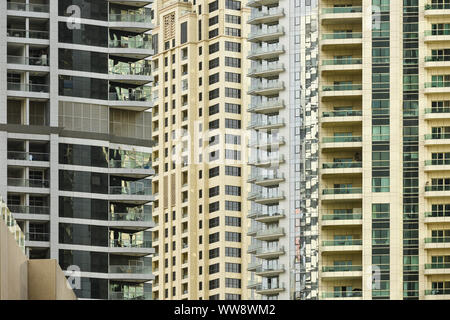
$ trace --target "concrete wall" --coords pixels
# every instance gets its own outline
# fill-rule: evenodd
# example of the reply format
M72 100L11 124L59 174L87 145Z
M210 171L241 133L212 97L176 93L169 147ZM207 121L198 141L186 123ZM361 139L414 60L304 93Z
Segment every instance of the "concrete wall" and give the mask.
M76 300L76 297L73 291L66 285L67 283L66 279L56 260L52 259L48 259L44 260L28 260L28 274L29 300Z
M0 300L26 300L28 296L27 269L27 258L18 245L12 234L0 218Z

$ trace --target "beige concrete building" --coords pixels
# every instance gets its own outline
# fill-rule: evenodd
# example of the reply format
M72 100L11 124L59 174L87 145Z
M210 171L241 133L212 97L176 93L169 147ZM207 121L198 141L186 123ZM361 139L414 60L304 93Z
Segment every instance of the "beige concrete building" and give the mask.
M55 259L33 260L28 260L25 254L25 236L16 222L5 203L0 202L0 300L76 300L75 294L68 283L64 274Z
M155 52L152 58L152 66L154 81L153 98L153 139L157 145L153 148L153 167L155 171L152 186L155 198L153 216L156 226L153 230L153 244L155 255L152 260L155 279L153 283L153 299L245 299L249 296L246 288L247 248L246 226L247 198L247 140L245 135L248 119L247 113L249 81L245 75L249 67L246 57L248 46L246 42L248 10L243 8L240 1L166 1L156 0L153 5L155 27L152 32Z

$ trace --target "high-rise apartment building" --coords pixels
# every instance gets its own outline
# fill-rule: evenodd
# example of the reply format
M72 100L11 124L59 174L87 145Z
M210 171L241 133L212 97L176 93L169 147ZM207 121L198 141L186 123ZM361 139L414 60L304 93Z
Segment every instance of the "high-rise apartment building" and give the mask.
M74 291L80 299L151 299L151 254L152 200L151 177L154 172L151 167L151 112L151 86L152 78L149 60L152 53L150 1L62 0L17 0L0 2L0 40L0 149L0 192L26 236L26 253L31 259L56 258L63 270L80 270L80 284Z
M154 79L154 96L152 135L156 145L153 150L153 166L155 173L152 183L155 199L152 217L157 225L153 230L153 246L156 254L152 261L155 278L153 285L153 298L161 300L168 299L248 299L246 271L248 243L246 217L248 210L247 191L248 187L247 144L246 134L250 119L246 111L249 104L247 72L250 66L247 59L248 46L246 39L248 32L247 22L249 11L240 0L194 1L168 1L156 0L153 5L154 15L152 71Z

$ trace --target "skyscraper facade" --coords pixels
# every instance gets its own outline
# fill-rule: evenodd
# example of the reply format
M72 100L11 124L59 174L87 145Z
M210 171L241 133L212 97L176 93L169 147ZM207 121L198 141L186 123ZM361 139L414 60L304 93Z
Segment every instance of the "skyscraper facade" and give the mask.
M26 236L25 246L27 255L32 259L57 259L63 270L80 272L81 279L74 291L80 299L151 299L151 256L153 252L150 229L153 225L152 221L151 156L152 151L151 132L151 96L150 86L152 78L149 60L152 53L150 1L61 0L33 1L1 1L0 38L0 73L3 79L0 83L0 176L0 192Z

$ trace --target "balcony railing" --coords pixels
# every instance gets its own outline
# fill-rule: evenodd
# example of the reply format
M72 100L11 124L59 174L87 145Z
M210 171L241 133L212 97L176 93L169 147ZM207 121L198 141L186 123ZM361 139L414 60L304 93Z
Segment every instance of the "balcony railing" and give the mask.
M50 213L50 209L49 207L41 206L35 206L15 205L8 205L8 209L9 208L11 212L21 214L30 214L49 215Z
M131 186L110 186L109 191L110 189L110 194L115 195L151 195L152 193L152 189L151 187Z
M116 48L141 49L151 49L152 47L152 41L141 37L139 38L119 39L109 40L109 48Z
M285 284L283 283L274 284L270 285L267 284L257 283L254 288L255 290L260 291L278 290L286 289L285 288Z
M135 240L131 241L128 239L124 240L110 239L110 247L113 248L151 248L152 246L152 241L148 240L144 241Z
M249 56L265 54L268 54L274 52L279 52L284 51L284 46L279 44L275 44L273 45L269 45L265 47L261 47L253 48L250 50Z
M433 36L446 35L450 35L450 29L437 29L433 30L427 30L424 32L425 36Z
M136 75L147 76L151 76L152 70L151 72L151 67L148 65L131 65L123 63L124 64L111 65L109 68L109 74L116 75Z
M260 157L256 159L252 159L248 162L252 165L252 164L255 165L263 163L271 162L272 163L283 162L285 158L284 155L285 154L278 154L276 155L264 157Z
M427 185L429 186L425 186L425 192L442 191L450 191L450 185Z
M149 169L152 167L152 163L149 161L144 161L144 162L132 160L110 160L109 162L109 166L110 168L131 169Z
M250 68L248 72L250 74L255 74L265 72L267 72L279 70L284 70L284 64L275 62L276 63L272 63L265 65L260 65Z
M450 165L450 159L434 159L432 160L425 160L425 164L426 166L435 165Z
M450 217L450 212L448 211L433 211L429 212L425 212L424 214L426 218L443 217Z
M347 246L362 245L362 239L350 239L346 240L327 240L323 241L322 245L325 246Z
M358 90L362 90L362 84L342 84L340 85L335 85L327 86L323 86L323 91L345 91Z
M450 289L433 289L429 290L425 290L425 295L449 295L450 293Z
M130 221L134 222L145 221L145 222L152 221L152 215L151 213L137 212L127 212L121 213L115 212L111 212L110 215L110 221Z
M340 214L334 213L336 214L327 214L322 216L322 220L355 220L362 219L362 213L344 213Z
M362 162L333 162L331 163L323 163L323 169L333 169L352 168L362 168Z
M28 84L22 83L8 82L7 85L7 90L16 91L36 92L41 93L48 93L49 91L49 86L44 84Z
M362 64L362 59L360 58L339 58L341 59L337 59L323 60L322 63L324 66L327 65L349 65Z
M336 291L332 292L323 292L322 297L325 298L347 298L358 297L362 297L362 291Z
M8 186L16 187L20 187L41 188L49 188L49 184L50 185L48 180L37 179L33 179L13 178L7 178Z
M140 293L120 292L111 292L110 290L109 295L109 300L151 300L152 298L152 293L148 292L144 293Z
M346 188L337 188L323 189L322 193L325 195L347 194L361 194L362 192L362 188L358 187L350 187Z
M47 57L34 57L14 56L8 55L7 58L7 63L14 64L26 65L41 66L48 66L49 62Z
M358 116L362 116L362 110L347 110L345 111L339 111L323 112L322 115L324 117L345 117Z
M450 108L448 107L443 107L441 108L425 108L425 114L434 113L450 113Z
M284 9L279 7L273 7L266 11L253 11L249 19L249 21L260 18L265 17L279 15L283 15L284 13Z
M433 10L446 9L450 9L450 3L433 3L429 4L426 4L425 6L425 10Z
M352 265L343 265L341 266L323 266L322 271L325 272L347 272L358 271L362 271L362 266Z
M284 197L284 191L276 190L277 191L269 192L252 192L249 194L249 198L253 198L256 200L267 199L280 198Z
M269 236L273 235L284 234L284 228L271 228L267 229L261 230L256 230L256 236Z
M248 110L251 112L251 111L260 109L271 108L280 106L284 106L284 100L281 100L277 99L275 100L266 101L252 104L251 104Z
M338 32L334 33L323 34L322 37L323 40L327 40L332 39L332 40L337 39L361 39L362 37L362 33L360 32L341 32L337 33Z
M258 273L267 272L280 272L285 270L285 265L283 264L276 266L271 267L263 266L260 264L255 266L255 271L253 271Z
M46 242L50 240L50 235L49 233L41 232L29 232L25 233L25 240L28 241L35 241Z
M431 134L426 134L425 136L425 140L445 139L450 139L450 133L433 133Z
M425 62L435 62L450 61L450 55L433 55L431 56L426 56L425 58Z
M112 101L139 101L144 102L151 101L151 93L146 90L132 90L131 92L127 92L121 91L120 93L114 92L110 92L109 95L109 100Z
M322 11L323 14L328 14L347 13L355 13L362 12L362 7L354 6L350 7L335 7L323 8Z
M48 13L49 11L49 5L47 4L40 4L26 3L12 2L8 2L7 5L7 10L24 11L37 12Z
M256 247L256 251L255 254L258 255L265 254L269 254L279 252L284 252L284 246L280 246L282 247Z
M425 264L425 269L445 269L450 268L450 263L428 263L430 264Z
M7 155L8 160L16 160L37 161L49 161L49 154L47 153L30 152L14 151L9 151L8 150Z
M28 38L37 39L41 39L48 40L49 38L49 33L48 31L40 30L28 30L20 29L8 28L7 31L7 36L12 37Z
M274 25L276 26L271 26L266 28L255 31L250 33L248 37L249 40L255 38L262 36L268 36L274 34L283 33L284 31L284 27L279 25Z
M121 14L116 14L110 13L109 16L109 21L112 22L123 22L144 23L151 23L152 17L148 14L137 13Z
M450 241L450 237L428 237L430 238L425 238L425 243L449 243Z
M322 141L324 143L332 143L351 142L362 142L362 136L335 136L331 137L324 137Z
M271 90L269 89L282 89L283 87L283 82L278 80L274 80L272 81L263 83L253 84L250 87L250 91Z
M446 88L450 87L450 81L432 81L430 82L426 82L425 84L425 88Z
M269 126L277 125L281 125L285 124L285 122L284 118L281 118L277 116L273 117L267 117L255 119L250 122L250 127Z
M150 266L143 266L123 265L110 265L109 268L109 273L128 274L151 274L152 272L152 267Z
M284 173L280 172L272 172L274 173L262 174L253 174L249 176L249 180L263 181L270 180L275 180L284 179L285 177Z

